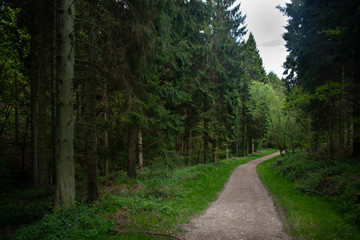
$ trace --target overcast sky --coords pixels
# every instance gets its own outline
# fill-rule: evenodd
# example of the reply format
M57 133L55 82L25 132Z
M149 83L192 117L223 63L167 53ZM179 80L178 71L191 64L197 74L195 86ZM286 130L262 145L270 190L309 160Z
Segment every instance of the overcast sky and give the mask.
M241 8L242 13L247 15L246 21L248 32L252 32L255 38L266 72L274 71L281 79L284 70L282 66L286 58L287 53L284 45L285 41L282 39L282 35L285 31L284 27L287 22L287 18L282 15L276 7L278 5L284 7L286 3L290 2L290 0L236 0L241 3ZM248 35L245 37L247 39Z

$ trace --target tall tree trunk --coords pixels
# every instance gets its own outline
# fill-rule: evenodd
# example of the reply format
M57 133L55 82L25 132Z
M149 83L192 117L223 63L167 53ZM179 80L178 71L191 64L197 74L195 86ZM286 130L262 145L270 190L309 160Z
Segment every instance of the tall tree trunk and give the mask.
M18 105L16 101L15 104L15 114L14 118L15 128L15 145L17 146L19 143L19 129L18 112ZM18 80L17 78L17 74L16 73L14 77L15 93L15 98L13 99L17 99L18 98L17 94L18 92L18 88L17 84Z
M250 149L250 142L249 137L246 137L246 156L248 156L250 152L249 149L250 151L249 147Z
M251 142L251 151L252 153L255 152L255 147L254 140L252 137Z
M136 177L136 150L138 133L137 129L134 125L130 124L128 126L128 163L127 174L128 178L135 179Z
M203 121L204 131L203 135L204 145L204 163L210 162L209 161L209 150L210 152L209 145L209 130L208 121L209 121L207 116L206 115L209 108L208 97L204 92L204 114Z
M56 180L55 207L62 205L66 207L75 204L75 177L74 154L74 147L73 143L74 137L73 100L73 88L74 66L74 46L75 42L74 27L74 4L73 0L61 0L59 5L58 40L59 38L58 47L57 76L57 99L56 128Z
M56 140L55 142L56 136L56 93L57 95L56 86L56 59L57 35L56 37L57 29L57 0L53 0L53 29L51 49L51 80L50 86L51 88L51 142L51 160L50 169L51 167L50 176L50 183L53 184L53 180L56 173L54 172L56 171L55 164L55 152Z
M85 156L87 164L87 187L88 193L87 198L89 202L91 202L99 199L98 183L97 164L97 160L96 127L96 111L97 113L96 104L96 92L97 88L96 79L96 69L92 66L88 66L88 79L85 83L86 94L85 107L86 121L89 125L86 126L85 147ZM96 62L96 51L93 46L96 44L96 35L94 26L96 22L95 15L96 17L96 0L89 5L92 7L90 19L91 24L88 35L90 44L88 51L88 57L90 62Z
M35 47L36 45L36 37L31 38L31 154L32 164L33 182L33 186L36 187L39 185L38 172L38 136L37 129L38 131L37 124L37 91L38 81L37 73L36 60L37 60Z
M47 128L48 124L47 117L47 112L46 89L46 71L48 66L44 61L47 59L45 58L46 54L40 54L42 63L41 62L39 71L38 94L38 142L37 140L38 146L38 157L39 179L39 186L42 188L47 188L49 181L49 172L48 163L49 155L48 149Z
M138 160L139 170L142 171L144 170L143 157L143 143L142 132L139 128L138 135Z
M37 106L38 112L38 156L39 178L39 186L42 188L47 188L49 181L49 174L48 161L49 157L47 133L48 122L47 117L47 95L46 95L49 78L49 70L50 70L48 49L49 44L47 36L48 28L48 18L46 12L48 11L47 7L51 5L45 0L38 0L39 2L38 18L39 18L38 34L39 34L38 40L39 40L37 49L38 55L37 63L38 73L38 108Z
M236 141L235 152L235 156L238 157L239 157L239 122L240 121L236 120Z
M216 152L217 142L215 138L214 138L212 142L212 150L213 158L213 162L217 162L217 156Z
M245 119L245 100L243 97L242 117L242 157L245 157L246 146L245 148L246 143L245 140L246 140L245 133L246 124Z
M24 170L25 166L25 160L27 144L28 127L29 123L29 116L27 116L26 120L25 131L23 136L22 147L22 160L21 169Z
M104 174L107 178L109 175L109 157L110 157L108 153L109 151L109 135L107 131L105 131L104 134L104 148L107 154L105 154L106 158L105 159L104 170ZM107 127L108 119L108 109L107 92L107 82L105 78L104 80L104 90L103 95L104 113L104 121Z
M312 154L312 121L311 112L309 112L308 115L307 121L308 119L307 132L308 147L307 151L311 154Z

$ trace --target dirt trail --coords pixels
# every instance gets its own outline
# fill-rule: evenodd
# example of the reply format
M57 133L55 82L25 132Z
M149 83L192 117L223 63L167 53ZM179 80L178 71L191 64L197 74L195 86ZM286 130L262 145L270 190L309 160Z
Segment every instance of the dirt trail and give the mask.
M181 237L187 240L229 240L260 240L291 239L283 232L282 225L279 216L274 207L273 202L267 191L258 177L256 171L256 166L260 163L279 154L278 152L270 155L254 160L235 169L229 180L215 202L213 202L203 215L191 220L190 223L184 226L185 234Z

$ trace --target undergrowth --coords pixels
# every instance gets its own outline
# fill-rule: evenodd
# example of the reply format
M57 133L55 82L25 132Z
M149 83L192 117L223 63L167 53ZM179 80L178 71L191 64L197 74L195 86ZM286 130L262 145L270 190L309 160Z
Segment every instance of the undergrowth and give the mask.
M324 157L309 158L305 153L298 153L275 158L259 165L258 170L259 175L269 190L274 196L276 202L284 209L291 233L298 239L360 239L360 233L358 230L360 226L360 203L359 199L360 183L360 163L355 159L349 158L335 159Z
M207 208L209 203L214 201L228 179L234 168L249 161L276 151L270 148L265 151L255 153L246 158L236 158L212 163L186 167L172 165L166 168L159 168L158 164L148 168L143 172L139 174L137 180L128 180L123 172L117 172L107 179L102 179L101 200L91 204L79 201L75 206L65 210L60 210L52 214L48 214L30 226L23 227L14 239L152 239L154 233L173 235L181 230L180 225L189 221L190 217L200 213Z

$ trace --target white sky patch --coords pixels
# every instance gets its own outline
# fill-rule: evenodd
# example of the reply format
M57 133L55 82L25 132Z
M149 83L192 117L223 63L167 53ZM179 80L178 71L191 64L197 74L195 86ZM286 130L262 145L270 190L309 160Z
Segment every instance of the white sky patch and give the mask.
M290 0L237 0L237 3L241 3L240 9L243 15L247 15L245 22L247 25L248 33L252 32L254 36L261 56L263 61L263 64L267 73L271 71L275 72L281 79L284 70L282 66L286 59L287 54L285 46L285 42L282 38L282 34L286 32L284 27L287 23L287 18L275 7L278 5L284 7L286 3L290 3ZM248 34L245 37L246 40L248 38Z

